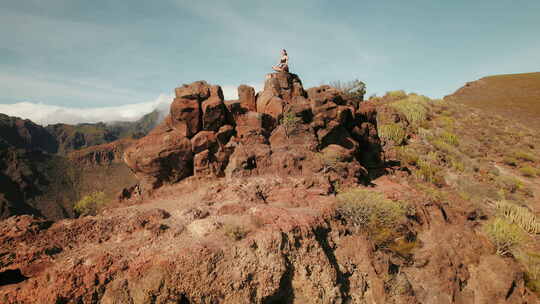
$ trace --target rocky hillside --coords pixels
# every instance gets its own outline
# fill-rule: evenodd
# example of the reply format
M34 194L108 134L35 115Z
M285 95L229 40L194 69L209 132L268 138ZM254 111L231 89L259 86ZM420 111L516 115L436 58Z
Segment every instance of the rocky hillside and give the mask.
M539 303L536 293L540 290L539 223L540 195L539 160L540 136L519 124L500 128L504 121L467 106L399 91L362 103L326 85L305 91L297 75L285 73L268 74L263 91L257 94L249 86L240 86L238 101L224 101L220 87L200 81L177 88L168 118L154 130L125 149L124 160L138 180L138 186L125 189L122 201L103 209L99 215L49 222L28 215L13 217L0 222L0 298L3 303L511 303Z
M452 94L444 98L455 102L462 103L481 110L487 113L497 114L512 122L516 122L540 130L540 105L540 72L536 73L512 74L491 76L482 78L476 81L470 82Z
M79 150L63 155L67 151L66 142L62 142L57 135L44 128L29 121L0 114L0 219L19 214L29 214L45 217L49 219L59 219L74 216L73 206L80 198L89 193L97 190L105 192L108 198L116 198L117 193L123 188L129 186L135 182L128 169L122 162L123 149L133 142L133 139L124 139L111 143ZM87 138L89 133L85 133L80 138ZM79 128L80 127L69 126L69 128ZM114 180L107 181L108 177Z

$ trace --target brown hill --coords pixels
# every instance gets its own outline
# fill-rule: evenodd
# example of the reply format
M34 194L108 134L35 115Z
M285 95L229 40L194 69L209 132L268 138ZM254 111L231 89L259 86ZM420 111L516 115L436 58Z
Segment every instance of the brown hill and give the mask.
M513 74L491 76L482 78L476 81L470 82L451 95L445 97L445 99L456 102L465 104L480 109L489 113L500 115L506 119L521 123L536 129L540 129L540 72L535 73Z

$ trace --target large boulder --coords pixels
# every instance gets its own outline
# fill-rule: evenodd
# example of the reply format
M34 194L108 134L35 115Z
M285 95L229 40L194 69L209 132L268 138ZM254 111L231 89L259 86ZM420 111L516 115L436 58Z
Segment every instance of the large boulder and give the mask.
M198 81L191 84L182 86L175 89L176 96L171 105L169 123L171 127L180 132L185 136L190 138L201 130L217 131L221 125L225 124L227 120L227 109L225 105L221 87L217 86L213 86L203 81Z
M263 91L258 94L256 102L257 104L257 112L264 113L270 115L275 119L278 120L282 114L286 105L291 103L294 97L307 97L306 93L303 88L301 81L297 75L280 71L279 73L272 73L267 75Z
M223 94L221 87L217 86L212 86L210 89L210 97L207 99L202 101L202 129L206 131L218 131L221 126L227 123L228 114L227 107L225 106Z
M242 106L243 107L249 111L256 111L256 104L255 91L253 87L246 85L240 85L238 88L238 93L239 101Z
M202 100L207 99L210 95L210 90L211 86L205 81L197 81L190 84L185 84L175 89L175 94L176 98L183 98L195 100Z
M191 141L179 132L172 131L159 134L149 135L140 139L126 150L124 154L124 162L128 165L138 178L144 191L148 191L158 187L165 183L174 183L192 174L192 163L193 157Z

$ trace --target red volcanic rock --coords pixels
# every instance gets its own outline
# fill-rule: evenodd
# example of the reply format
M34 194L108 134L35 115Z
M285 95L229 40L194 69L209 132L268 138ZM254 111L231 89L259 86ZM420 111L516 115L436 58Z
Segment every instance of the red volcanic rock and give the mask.
M220 87L210 85L204 81L198 81L191 84L182 86L175 89L176 97L171 105L170 112L170 123L171 127L180 132L187 137L191 137L202 129L216 131L223 124L227 115L227 110L223 103L223 94Z
M238 87L238 91L239 101L243 108L247 109L249 111L256 111L256 102L255 91L253 87L245 85L241 85Z
M306 93L303 88L300 80L296 74L284 73L272 73L267 75L263 91L257 95L257 112L264 113L270 115L277 120L283 112L284 108L287 104L292 103L293 98L298 96L305 97Z
M264 124L264 115L260 113L250 111L242 115L239 115L236 120L236 138L241 142L245 144L256 143L266 143L267 141L265 136L266 132Z
M171 104L170 113L172 127L178 132L187 137L191 137L197 133L201 128L201 112L200 101L196 99L179 98L175 98Z
M159 134L155 134L144 137L135 144L129 147L124 154L124 160L140 180L144 190L149 190L159 186L164 183L176 182L183 178L192 174L192 146L191 141L179 132L172 131Z
M212 155L209 150L205 150L198 153L194 156L194 175L197 176L211 176L212 172L211 166L212 160Z
M320 170L313 155L330 145L339 145L355 157L349 160L355 173L339 174L345 178L358 177L363 168L357 163L358 159L367 159L360 148L367 147L374 150L377 142L372 131L373 124L372 115L362 114L356 115L356 109L352 102L340 91L328 86L323 86L305 91L298 76L290 73L273 73L268 75L265 83L264 90L255 97L253 88L243 85L239 87L239 101L224 101L221 88L202 81L176 88L176 97L171 106L171 113L165 120L151 135L159 137L163 133L170 133L176 136L191 138L191 150L194 155L193 159L185 158L183 174L172 174L166 170L160 173L156 166L146 172L137 167L133 161L128 163L132 170L142 176L151 176L150 181L145 181L147 191L160 185L159 180L168 181L176 181L191 174L192 169L197 176L244 176L275 173L284 175L315 174ZM131 159L153 159L157 165L163 153L161 148L148 148L148 152L141 152L142 156L131 156ZM286 111L288 122L282 122L281 118ZM166 147L167 151L173 147Z
M494 255L495 250L484 235L467 226L467 215L457 206L418 203L415 208L421 208L415 220L409 219L401 228L415 234L416 245L407 257L393 252L391 248L377 249L366 233L350 224L334 210L335 197L326 195L323 189L305 179L267 176L193 183L187 180L159 198L140 205L112 209L101 215L51 223L30 216L16 216L0 222L0 299L5 303L310 303L516 303L538 303L537 297L525 287L523 270L515 259ZM413 191L406 186L393 184L402 192Z
M311 109L310 101L306 98L302 96L296 96L292 99L291 103L287 104L284 110L287 112L289 112L295 116L301 118L303 123L310 123L313 117L313 113Z
M214 151L218 148L218 144L215 133L211 131L202 131L198 133L191 139L192 150L194 154L196 154L205 150L209 149Z
M230 125L225 125L220 128L216 134L216 137L220 146L224 146L229 142L230 138L234 135L235 131L233 127Z
M190 84L185 84L180 87L175 88L175 92L176 98L182 98L196 100L202 100L206 99L210 96L211 86L205 81L197 81Z
M295 148L303 150L311 151L315 151L317 146L317 138L309 127L308 125L300 124L286 128L282 125L279 126L274 130L269 138L269 142L271 146L273 151L285 148Z
M345 105L346 101L341 91L337 89L327 85L322 85L322 86L311 88L307 90L307 96L313 103L314 108L314 112L317 112L316 108L320 107L328 103L332 103L336 105Z
M271 166L270 157L272 152L270 146L266 144L262 144L252 144L248 145L240 144L234 149L234 151L230 157L229 162L225 170L226 177L231 177L248 176L263 173Z
M227 109L222 99L211 97L211 98L203 102L202 107L203 111L203 115L202 120L203 130L210 131L217 131L223 125L227 123Z

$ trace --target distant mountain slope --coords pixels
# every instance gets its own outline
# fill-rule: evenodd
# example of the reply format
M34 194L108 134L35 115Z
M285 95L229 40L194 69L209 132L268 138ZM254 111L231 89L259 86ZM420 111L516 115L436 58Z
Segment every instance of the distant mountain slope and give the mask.
M64 155L72 151L103 144L106 144L122 138L139 138L147 134L159 121L160 117L159 112L156 110L145 115L137 121L131 122L95 123L87 123L74 125L64 124L56 124L47 126L46 130L55 137L58 143L58 153Z
M492 114L497 114L512 120L518 121L528 126L536 129L540 129L540 72L534 73L510 74L485 77L473 82L469 82L464 86L451 95L444 97L448 100L469 105L476 108L487 111Z
M0 114L0 219L19 214L31 214L43 216L49 219L59 219L73 216L73 204L84 195L97 190L105 193L108 198L112 198L122 189L135 183L135 179L121 160L124 148L130 145L133 139L146 135L159 121L159 113L155 111L134 122L84 124L74 125L60 124L49 126L45 128L31 121Z

